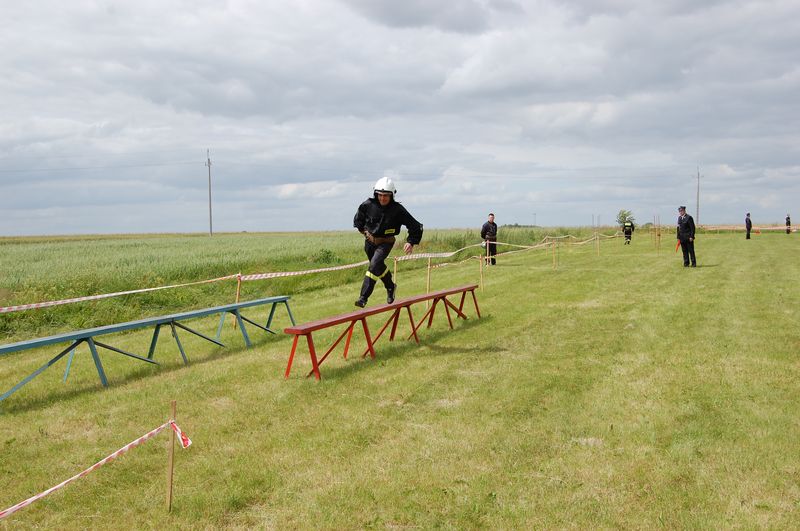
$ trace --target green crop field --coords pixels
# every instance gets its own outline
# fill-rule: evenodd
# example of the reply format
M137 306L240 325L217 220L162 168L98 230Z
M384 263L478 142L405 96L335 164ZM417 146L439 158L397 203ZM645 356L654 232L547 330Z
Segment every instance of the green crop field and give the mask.
M341 358L341 346L322 366L322 381L302 377L311 368L305 348L299 350L290 379L282 379L292 339L250 331L255 346L247 350L230 322L223 332L224 349L182 335L191 363L184 368L173 342L163 336L153 366L101 351L110 386L103 390L86 347L79 349L67 383L62 383L63 359L0 405L0 511L66 479L168 419L170 399L178 400L178 423L195 444L176 453L173 512L165 512L167 437L165 433L52 495L0 521L0 528L311 528L315 529L410 528L797 528L800 520L800 242L797 235L761 234L747 242L741 234L698 234L696 269L684 269L669 232L658 250L645 230L635 232L631 247L614 238L592 245L558 247L556 256L541 250L502 256L484 272L484 289L477 291L483 319L472 311L450 331L442 314L414 341L378 342L376 359ZM300 270L362 261L357 233L304 234L0 239L0 306L200 280L235 273ZM231 281L0 316L4 342L233 301L236 283ZM354 271L244 283L241 299L285 293L299 322L352 310L363 272ZM55 354L57 347L0 356L0 392L4 392ZM479 282L479 264L466 252L431 273L432 290ZM424 251L454 250L477 241L477 231L427 231ZM399 264L399 297L425 292L425 260ZM150 330L114 336L110 343L140 354L149 346ZM500 234L513 243L536 243L545 232L519 228ZM336 339L339 329L314 336L319 345ZM216 319L197 323L203 333L215 333ZM288 325L286 314L278 309L276 327ZM384 295L379 287L370 304L378 304Z

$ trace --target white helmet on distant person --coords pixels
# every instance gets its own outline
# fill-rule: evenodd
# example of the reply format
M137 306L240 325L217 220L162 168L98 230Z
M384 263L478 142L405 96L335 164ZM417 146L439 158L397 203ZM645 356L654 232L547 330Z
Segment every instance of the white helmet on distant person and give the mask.
M394 196L396 193L396 188L394 183L391 178L386 177L382 177L375 183L374 190L375 196L379 192L386 193L390 193Z

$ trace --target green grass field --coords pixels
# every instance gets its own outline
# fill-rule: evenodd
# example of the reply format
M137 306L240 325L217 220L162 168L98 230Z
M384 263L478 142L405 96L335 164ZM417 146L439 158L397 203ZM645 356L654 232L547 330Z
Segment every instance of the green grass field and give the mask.
M290 337L256 335L255 348L245 349L232 324L225 329L226 350L182 336L192 363L184 368L176 349L165 336L155 357L165 365L153 367L109 353L101 353L111 385L102 390L88 352L80 350L67 383L62 383L63 360L0 405L0 511L71 476L167 419L170 399L178 399L178 422L195 443L187 450L176 450L174 512L165 513L166 435L156 438L79 481L0 522L0 528L413 528L796 528L800 522L800 242L796 235L762 234L747 242L742 235L701 234L697 243L698 269L684 269L669 237L658 252L644 230L626 247L619 238L602 242L599 257L592 245L559 248L557 270L549 253L534 251L509 255L485 272L485 289L478 293L483 318L457 322L451 332L441 314L417 344L381 339L375 361L333 355L322 365L322 382L302 378L310 365L305 349L300 350L289 381L282 378L291 344ZM2 305L202 279L237 272L302 269L361 260L357 234L332 233L311 235L222 235L212 240L191 236L0 240ZM0 316L7 341L81 327L232 301L236 283ZM243 299L279 293L291 295L292 310L300 322L351 310L361 280L359 271L340 274L244 284ZM4 391L50 358L57 348L0 356L0 391ZM470 261L433 270L433 290L479 281L478 262ZM425 292L423 261L400 264L399 297ZM454 249L476 240L468 231L431 231L425 251ZM115 337L112 344L140 353L148 347L149 330ZM531 243L543 236L518 230L508 236ZM336 329L314 338L320 345L339 336ZM216 319L198 326L213 334ZM289 324L279 309L277 327ZM372 305L384 296L378 288Z

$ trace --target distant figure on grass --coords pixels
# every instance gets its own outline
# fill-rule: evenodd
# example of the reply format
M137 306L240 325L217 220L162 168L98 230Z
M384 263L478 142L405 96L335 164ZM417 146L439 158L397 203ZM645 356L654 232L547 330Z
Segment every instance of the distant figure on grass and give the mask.
M487 252L486 261L487 259L487 265L496 265L496 249L497 233L498 231L496 223L494 221L495 217L493 213L488 213L488 221L482 225L481 234L481 238L484 240Z
M750 215L749 211L746 215L745 221L746 235L746 239L751 239L752 222L750 216Z
M399 203L395 201L396 187L391 178L383 177L376 182L373 192L373 197L367 199L359 206L354 218L354 227L365 236L365 253L370 261L356 306L365 307L377 281L381 279L387 291L387 304L394 302L396 287L388 267L385 262L395 244L396 236L400 231L401 225L405 225L408 230L407 242L403 245L405 254L411 254L414 245L420 244L424 227Z
M678 209L679 215L677 222L677 236L682 250L684 267L689 267L691 261L691 267L696 267L696 260L694 247L695 233L695 226L693 218L686 213L686 207L681 205Z
M790 215L787 213L785 220L786 228L786 234L790 234L791 230L791 224Z
M632 235L635 229L634 225L631 220L627 220L623 225L623 231L625 239L624 245L629 245L631 242Z

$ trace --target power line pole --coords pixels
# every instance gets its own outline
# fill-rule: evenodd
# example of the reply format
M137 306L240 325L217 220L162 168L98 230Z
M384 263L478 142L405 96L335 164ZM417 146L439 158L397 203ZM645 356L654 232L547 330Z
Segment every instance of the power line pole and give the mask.
M207 158L206 165L208 168L208 195L209 229L209 236L213 236L212 219L212 199L211 176L211 167L212 163L210 157L210 151L211 150L207 149Z
M700 225L699 210L700 185L700 179L699 166L698 164L697 171L697 180L696 203L696 221L697 225Z

